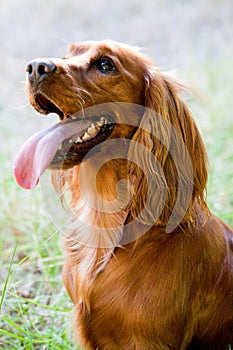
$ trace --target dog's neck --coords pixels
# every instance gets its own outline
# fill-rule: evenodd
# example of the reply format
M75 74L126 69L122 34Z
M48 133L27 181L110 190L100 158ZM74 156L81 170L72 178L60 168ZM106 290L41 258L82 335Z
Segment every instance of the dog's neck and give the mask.
M129 183L126 179L126 161L122 160L111 160L103 165L96 174L94 165L87 161L82 163L82 169L78 166L72 169L72 176L69 175L69 184L72 195L71 207L74 215L68 232L65 236L64 245L66 256L69 256L68 268L69 272L72 276L75 291L69 291L73 299L78 297L80 299L87 295L87 289L97 275L106 265L113 255L115 248L119 246L122 238L124 223L128 214L127 205L130 199L130 192Z

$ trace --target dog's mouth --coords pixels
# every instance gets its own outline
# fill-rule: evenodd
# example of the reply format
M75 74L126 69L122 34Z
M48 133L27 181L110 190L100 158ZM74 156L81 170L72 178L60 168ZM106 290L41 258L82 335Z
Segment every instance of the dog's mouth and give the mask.
M65 116L65 114L53 101L43 94L42 93L38 93L35 98L35 102L37 107L38 107L38 111L44 114L54 113L58 115L59 116L61 120L63 120ZM69 117L68 115L67 117Z
M47 168L58 169L66 169L78 164L83 160L86 155L87 158L90 151L96 146L106 140L111 134L115 125L113 117L106 114L91 116L78 113L72 116L68 116L55 105L52 101L42 94L37 94L36 102L43 114L53 113L57 113L61 119L66 119L44 130L39 131L28 139L17 154L14 165L14 174L18 184L24 188L29 189L34 188L37 184L40 177Z
M59 146L56 154L50 165L51 168L55 168L60 167L67 168L75 165L81 162L83 158L93 147L102 142L108 137L109 137L112 131L114 126L113 119L109 116L102 116L98 117L94 116L95 117L87 117L89 118L82 117L81 121L82 123L85 119L90 120L90 124L83 134L78 133L69 138L65 139ZM79 123L81 118L74 115L70 116L65 112L61 109L48 97L42 93L38 93L35 98L35 101L39 111L45 114L54 113L58 115L61 120L65 120L69 119L73 122Z
M87 157L89 152L97 145L104 141L109 137L113 130L114 126L113 117L106 115L102 115L89 118L91 117L84 118L80 120L74 119L69 119L69 122L74 124L80 123L81 126L84 123L89 123L89 124L85 131L80 133L80 131L72 136L65 139L59 144L57 151L51 163L50 164L50 168L61 168L65 169L73 166L81 162L86 155Z

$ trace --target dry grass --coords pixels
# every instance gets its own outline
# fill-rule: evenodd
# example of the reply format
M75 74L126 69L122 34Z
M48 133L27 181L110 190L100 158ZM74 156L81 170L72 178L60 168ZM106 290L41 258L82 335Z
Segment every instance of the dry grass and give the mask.
M209 195L209 203L214 212L233 225L233 119L232 84L233 80L232 57L232 31L233 5L231 0L181 1L163 0L130 0L126 2L119 0L111 5L107 0L72 1L54 0L11 0L0 3L0 30L1 34L0 47L1 52L0 65L0 114L1 160L0 227L1 231L0 242L1 261L0 282L2 293L0 301L1 310L0 327L0 349L73 349L68 340L66 331L71 304L63 288L60 275L62 264L62 257L59 234L49 221L42 207L39 189L29 192L19 189L12 178L11 164L18 148L26 138L36 130L54 122L54 118L41 117L28 106L24 91L24 72L27 61L38 56L62 56L68 44L75 41L109 38L142 46L158 65L167 70L178 69L179 76L185 78L202 97L189 101L206 142L211 165L208 189Z

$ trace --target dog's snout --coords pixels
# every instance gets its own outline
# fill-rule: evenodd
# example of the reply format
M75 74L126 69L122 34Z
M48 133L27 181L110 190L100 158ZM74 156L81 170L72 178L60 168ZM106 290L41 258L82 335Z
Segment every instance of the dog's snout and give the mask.
M34 81L38 81L45 77L56 70L56 65L51 62L50 60L45 60L47 59L41 60L36 59L31 61L30 61L27 66L26 71L27 71L29 80Z

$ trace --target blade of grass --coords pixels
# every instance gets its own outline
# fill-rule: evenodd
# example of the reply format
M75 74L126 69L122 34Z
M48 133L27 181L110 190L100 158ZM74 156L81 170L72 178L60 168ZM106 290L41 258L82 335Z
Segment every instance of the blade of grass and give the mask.
M2 294L0 302L0 312L2 309L3 304L5 297L6 293L9 280L12 269L13 260L17 249L17 245L16 244L11 258L11 259L8 270L8 272L4 285Z
M14 329L15 329L21 333L31 337L30 341L33 342L39 343L40 344L47 343L47 344L52 342L56 339L52 338L50 339L45 337L44 334L39 334L33 333L27 330L26 330L19 326L14 322L3 316L2 315L2 319ZM27 340L29 339L24 337L23 336L12 333L3 329L0 329L0 333L13 337L24 341Z
M22 297L14 293L10 293L8 294L18 299L34 305L42 307L46 309L49 309L55 311L63 312L65 313L70 312L70 309L66 309L52 306L41 303L38 302L33 300Z
M8 335L9 336L13 338L18 339L22 341L26 340L24 338L24 337L19 336L13 333L7 331L3 329L0 329L0 334Z

